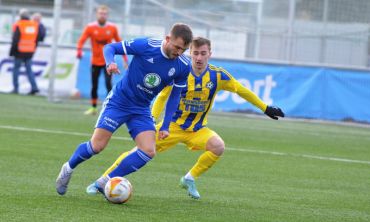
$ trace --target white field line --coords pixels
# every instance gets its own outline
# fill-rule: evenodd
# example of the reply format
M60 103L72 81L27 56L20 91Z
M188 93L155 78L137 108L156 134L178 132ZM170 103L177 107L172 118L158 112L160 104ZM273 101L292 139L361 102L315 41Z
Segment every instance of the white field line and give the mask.
M67 135L78 136L91 137L92 134L75 132L66 131L52 130L42 129L30 128L14 126L0 125L0 128L5 129L16 130L21 131L36 132L54 134L58 134ZM132 141L132 139L127 137L114 137L113 135L112 139L121 140Z
M314 159L334 161L340 162L353 163L357 163L370 165L370 161L357 160L340 158L332 157L328 157L312 155L302 154L292 154L280 152L268 151L252 149L227 147L226 150L241 152L245 152L262 154L282 156L288 156L305 158ZM55 130L40 129L32 128L20 127L16 126L0 125L0 129L5 129L21 131L36 132L42 133L57 134L77 136L91 137L91 134L85 133L74 132ZM116 137L114 136L111 138L117 140L132 141L132 139L128 137Z

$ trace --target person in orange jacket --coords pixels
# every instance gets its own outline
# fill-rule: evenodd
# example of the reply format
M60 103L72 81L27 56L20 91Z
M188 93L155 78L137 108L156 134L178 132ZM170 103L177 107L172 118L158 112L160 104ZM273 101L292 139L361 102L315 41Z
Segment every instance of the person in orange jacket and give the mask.
M9 55L14 56L13 79L13 89L12 93L19 94L19 84L18 79L19 75L19 71L22 63L24 63L26 68L26 73L31 86L31 91L27 94L33 95L39 92L37 84L35 80L35 76L33 72L31 67L33 54L35 53L38 43L39 36L38 25L35 21L30 20L30 16L27 9L21 9L19 13L20 19L13 26L13 33L11 46Z
M112 89L112 77L107 72L105 68L105 61L103 55L103 48L105 44L111 43L113 39L117 42L121 41L121 38L119 37L117 27L112 23L107 21L109 8L104 5L100 5L97 9L96 13L97 21L88 24L85 28L78 42L77 47L77 58L82 58L82 48L86 40L90 37L91 43L92 56L91 61L91 77L92 81L91 96L91 106L85 113L85 115L93 115L97 114L98 86L99 75L100 75L102 69L104 70L107 93ZM127 67L128 59L126 55L123 56L125 69Z

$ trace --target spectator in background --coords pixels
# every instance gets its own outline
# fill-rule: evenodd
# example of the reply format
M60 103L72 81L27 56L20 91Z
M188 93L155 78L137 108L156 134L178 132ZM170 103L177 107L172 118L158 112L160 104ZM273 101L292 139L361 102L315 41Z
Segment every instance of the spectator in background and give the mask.
M93 115L97 114L98 87L98 82L101 71L104 70L107 93L111 92L112 86L112 77L107 72L105 65L105 61L103 55L103 48L105 44L111 43L113 39L117 42L122 41L118 34L118 31L116 27L113 23L107 22L108 14L108 7L104 5L100 5L97 9L96 13L97 21L91 23L86 26L78 42L77 49L77 58L82 58L82 49L85 42L89 37L91 41L92 58L91 59L91 77L92 81L91 96L91 107L83 114L88 115ZM127 68L128 59L126 55L123 56L125 68Z
M30 16L27 9L21 9L19 12L20 19L13 26L13 33L11 46L9 55L14 56L13 79L13 89L12 93L18 94L19 90L19 81L18 83L19 71L22 63L25 64L27 76L29 81L31 85L31 91L27 94L33 95L39 92L39 90L35 78L34 74L31 69L32 57L36 50L39 37L39 28L38 24L34 21L30 20Z
M41 23L42 16L41 14L37 12L32 15L32 20L36 22L37 24L38 22L39 35L38 40L39 42L43 42L45 38L46 34L46 29L42 22Z

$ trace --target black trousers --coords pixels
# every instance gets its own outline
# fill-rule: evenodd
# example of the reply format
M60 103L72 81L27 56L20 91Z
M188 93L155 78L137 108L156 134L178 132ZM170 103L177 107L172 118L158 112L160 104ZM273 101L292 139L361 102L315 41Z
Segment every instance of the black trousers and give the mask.
M108 94L111 91L112 87L112 76L108 74L106 69L105 66L105 65L100 66L92 65L91 71L92 83L91 94L91 98L96 101L98 97L98 88L99 78L102 68L104 71L105 83L107 91Z

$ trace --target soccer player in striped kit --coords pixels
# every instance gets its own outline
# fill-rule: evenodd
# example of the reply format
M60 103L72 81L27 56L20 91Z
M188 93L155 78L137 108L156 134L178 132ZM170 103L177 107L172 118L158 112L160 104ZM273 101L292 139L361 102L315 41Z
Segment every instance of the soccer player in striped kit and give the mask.
M137 146L137 149L129 154L113 171L109 173L109 177L124 176L133 172L141 168L154 157L155 153L156 130L153 119L151 115L150 105L155 96L166 86L173 83L173 86L166 107L166 112L163 123L159 130L158 135L159 139L164 139L170 134L169 129L171 118L179 103L181 90L186 86L186 81L190 71L190 61L183 54L189 46L192 40L192 31L188 25L180 23L176 23L171 29L170 33L162 40L147 38L141 38L109 44L104 47L104 55L107 66L107 70L109 74L120 72L114 60L114 55L118 54L122 55L127 53L134 56L126 72L121 80L117 83L104 101L103 108L99 116L91 139L78 145L75 151L66 163L64 163L56 180L56 191L61 195L65 194L74 169L81 163L87 160L104 149L107 145L112 135L122 124L126 124L130 134ZM101 182L98 187L103 189L108 177Z
M192 198L199 199L200 195L195 185L195 179L204 173L218 161L225 149L225 144L221 137L215 132L206 126L207 122L207 116L213 104L215 98L218 91L225 90L236 93L243 98L257 107L271 118L276 120L280 117L284 117L284 114L280 108L272 106L268 106L251 91L245 87L223 68L209 64L208 61L211 55L211 41L202 37L198 37L193 39L190 49L190 53L192 61L192 69L187 81L187 86L182 89L180 102L171 120L170 129L171 135L163 140L156 139L156 152L162 152L174 147L179 143L184 143L191 150L204 150L193 167L189 170L187 174L180 179L180 185L187 190L188 193ZM88 194L97 194L96 184L106 179L111 171L116 169L128 156L131 152L135 152L136 148L130 151L123 153L107 171L95 182L88 186L86 190ZM152 114L155 119L158 119L170 94L171 86L168 86L159 94L153 105ZM160 129L161 123L157 124L157 130Z

